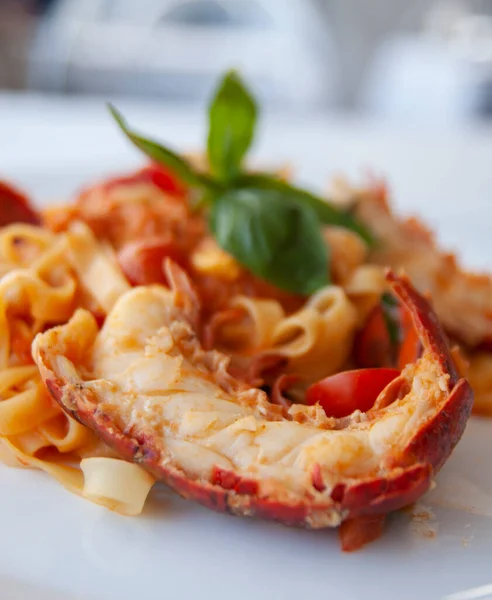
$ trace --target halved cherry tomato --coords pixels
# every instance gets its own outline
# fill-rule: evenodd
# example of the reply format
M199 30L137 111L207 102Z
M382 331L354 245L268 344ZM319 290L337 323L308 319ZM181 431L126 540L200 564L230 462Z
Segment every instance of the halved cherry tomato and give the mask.
M386 308L381 303L372 310L362 330L357 334L354 346L354 358L357 365L364 368L389 367L396 365L399 369L403 369L407 364L415 362L421 353L421 344L411 316L405 307L391 307L389 313L385 313ZM389 327L396 329L396 334L391 335Z
M186 189L185 187L172 172L160 165L155 163L152 163L131 175L123 177L115 178L107 182L106 187L108 189L121 185L141 183L151 183L163 191L171 195L180 197L184 196Z
M186 188L180 180L170 171L158 165L151 165L148 169L149 175L153 183L162 190L172 195L179 196L185 196Z
M305 402L309 405L320 404L328 416L339 418L349 415L357 409L366 412L373 406L377 398L384 388L400 374L400 369L378 368L376 369L362 369L342 372L326 378L310 386L306 391Z
M359 332L356 337L354 347L354 356L357 366L367 368L384 367L394 365L393 356L393 346L383 312L382 306L378 305L371 312L363 328Z
M0 227L2 227L17 222L27 223L36 225L40 223L40 218L36 211L31 206L26 196L10 185L0 181Z
M402 340L399 351L398 358L398 368L403 369L408 364L415 362L420 355L422 348L421 342L414 324L410 313L406 308L402 307L399 312L402 332Z

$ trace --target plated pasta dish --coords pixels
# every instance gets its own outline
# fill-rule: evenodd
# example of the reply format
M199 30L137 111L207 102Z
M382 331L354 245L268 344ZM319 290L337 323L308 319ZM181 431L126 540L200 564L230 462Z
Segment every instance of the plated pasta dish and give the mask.
M254 137L258 106L238 75L230 71L219 84L210 106L207 151L202 157L182 155L134 131L114 106L109 110L122 132L149 160L139 171L89 185L69 203L40 210L11 184L0 184L0 460L9 465L43 470L74 493L126 515L139 515L152 486L160 480L179 494L215 510L310 528L338 527L343 550L352 551L381 535L386 515L415 502L429 487L462 435L471 411L492 415L492 285L490 277L466 273L453 256L442 251L427 228L417 219L402 219L392 213L385 184L375 180L358 189L338 180L326 198L294 185L283 171L267 172L247 167L246 156Z

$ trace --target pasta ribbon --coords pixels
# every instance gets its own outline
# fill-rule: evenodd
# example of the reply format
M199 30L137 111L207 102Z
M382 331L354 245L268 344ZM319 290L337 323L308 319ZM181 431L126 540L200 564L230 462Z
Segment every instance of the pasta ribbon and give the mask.
M134 515L140 513L154 479L135 465L114 458L112 452L87 428L65 414L51 398L42 381L37 367L30 363L30 344L35 335L44 328L64 322L72 317L78 344L83 340L91 341L97 330L97 323L89 311L76 309L88 296L105 312L109 311L118 297L130 287L114 259L113 251L99 242L88 227L81 223L73 223L66 233L56 234L36 226L15 224L0 229L0 460L10 466L39 469L49 474L70 491L122 514ZM67 348L68 353L77 358L74 348Z
M357 309L348 297L343 288L336 286L328 286L309 298L303 307L290 315L286 315L279 302L240 296L232 299L231 307L240 307L246 312L247 318L237 325L228 325L228 339L233 341L234 337L243 342L242 350L237 354L249 356L261 352L266 355L285 356L288 360L287 372L298 374L307 382L313 382L337 371L345 364L350 354L358 318ZM231 343L231 347L241 347L240 343Z
M119 459L95 457L83 459L80 464L85 480L83 490L84 496L111 509L126 515L136 515L140 514L148 494L155 481L151 475L136 465Z
M118 298L131 287L119 268L115 257L108 248L104 248L100 245L89 227L81 222L76 222L70 227L69 236L70 257L77 274L84 288L91 294L106 313L110 311Z

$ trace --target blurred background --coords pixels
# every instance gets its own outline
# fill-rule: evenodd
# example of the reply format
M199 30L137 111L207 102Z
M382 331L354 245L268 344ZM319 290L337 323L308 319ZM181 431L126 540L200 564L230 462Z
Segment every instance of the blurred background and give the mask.
M492 118L492 0L282 0L0 0L0 90L34 91L60 95L90 95L144 97L191 105L204 102L221 71L234 66L244 73L263 102L276 109L297 112L343 111L376 116L382 119L446 124Z

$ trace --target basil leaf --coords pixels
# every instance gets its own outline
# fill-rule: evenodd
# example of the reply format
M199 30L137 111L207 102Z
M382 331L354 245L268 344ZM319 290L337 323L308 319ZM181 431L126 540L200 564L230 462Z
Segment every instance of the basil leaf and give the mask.
M235 184L239 187L252 187L265 190L276 190L290 200L309 206L314 210L323 224L342 226L355 232L370 246L374 245L374 237L366 227L355 217L350 212L344 211L326 202L321 198L307 191L292 185L287 182L272 175L266 174L251 174L247 175L243 175L235 179Z
M135 145L151 159L156 162L168 168L180 179L191 186L209 189L216 189L217 186L210 177L196 171L189 162L176 153L169 149L152 140L145 138L134 132L128 127L125 120L119 111L109 103L108 106L109 110L122 131L128 138Z
M395 297L385 291L381 297L381 305L382 313L386 328L387 329L390 341L393 347L396 347L400 341L401 333L401 329L398 314L397 312L399 304Z
M252 142L257 116L257 108L255 102L238 75L233 71L229 71L222 80L210 105L209 112L208 157L212 173L223 180L228 181L239 172L242 160Z
M209 219L209 226L216 240L221 247L235 257L237 261L257 275L282 289L302 295L309 295L329 283L328 250L321 234L319 220L315 212L309 207L290 202L280 193L275 190L264 190L251 188L231 190L217 197L211 208Z
M384 292L381 296L381 302L385 308L390 309L396 308L399 307L399 302L395 296L388 292Z

